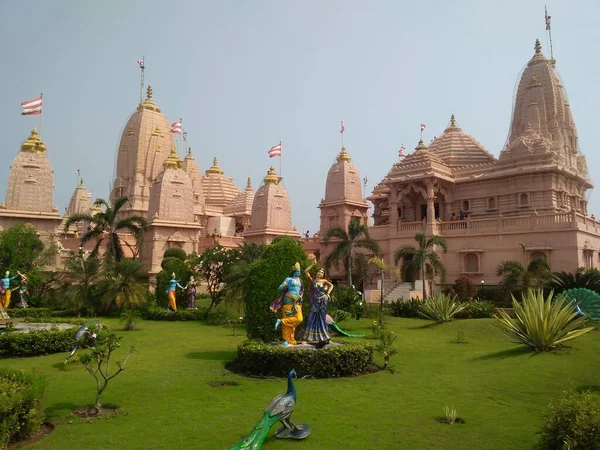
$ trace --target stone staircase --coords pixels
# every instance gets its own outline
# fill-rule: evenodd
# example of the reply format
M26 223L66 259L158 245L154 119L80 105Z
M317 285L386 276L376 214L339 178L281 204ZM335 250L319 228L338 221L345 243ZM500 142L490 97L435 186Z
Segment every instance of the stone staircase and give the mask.
M411 283L404 283L400 281L393 285L388 289L384 293L384 302L389 302L394 301L399 299L410 300ZM415 290L422 290L422 281L418 279L415 283Z

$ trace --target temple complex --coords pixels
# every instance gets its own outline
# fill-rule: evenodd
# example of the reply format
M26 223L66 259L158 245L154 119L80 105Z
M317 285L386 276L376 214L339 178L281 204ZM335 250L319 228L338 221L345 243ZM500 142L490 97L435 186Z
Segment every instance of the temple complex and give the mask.
M518 85L509 137L497 159L459 127L453 115L444 133L427 147L421 140L414 151L392 167L368 198L374 205L372 235L382 246L387 264L393 264L393 253L402 246L415 243L414 236L418 231L445 236L449 253L440 255L448 271L447 283L451 284L461 274L470 275L476 282L497 284L496 268L503 260L517 260L525 264L540 256L547 257L556 271L573 271L578 267L594 267L600 262L600 223L587 216L586 190L593 187L588 174L585 158L579 149L576 131L565 90L555 69L555 61L543 56L540 43L536 41L533 55L522 74Z
M392 166L366 199L362 189L360 173L343 146L328 172L320 208L320 229L317 237L302 239L305 249L323 259L333 248L334 242L325 247L321 237L334 225L347 229L352 217L369 226L371 236L381 245L386 263L393 265L393 254L403 245L414 245L416 232L446 237L449 253L439 254L448 271L447 285L464 273L479 283L497 284L496 268L504 260L517 260L525 264L540 256L547 257L556 271L573 271L578 267L592 267L600 265L600 222L588 216L586 192L593 187L578 138L565 89L555 69L556 61L545 57L537 40L532 57L520 76L507 142L496 157L459 126L459 122L453 114L444 132L428 145L419 140L414 151ZM127 120L121 136L110 200L125 196L130 200L120 214L145 216L150 224L138 256L144 263L152 280L159 270L164 250L178 246L191 254L217 244L233 247L244 242L270 243L277 236L301 237L293 225L288 192L272 166L255 193L250 178L242 191L213 158L213 165L202 173L189 147L184 149L185 156L180 159L169 121L154 101L152 87L148 86L145 98ZM66 249L75 250L88 224L76 224L66 231L62 225L71 215L97 212L81 179L62 218L53 203L53 172L45 146L35 129L23 143L9 170L6 203L0 204L0 230L22 221L36 228L44 241L59 241ZM337 281L345 279L342 270L329 274ZM391 279L392 288L401 286L401 280ZM123 235L125 241L131 243L131 236ZM369 202L373 205L371 221Z

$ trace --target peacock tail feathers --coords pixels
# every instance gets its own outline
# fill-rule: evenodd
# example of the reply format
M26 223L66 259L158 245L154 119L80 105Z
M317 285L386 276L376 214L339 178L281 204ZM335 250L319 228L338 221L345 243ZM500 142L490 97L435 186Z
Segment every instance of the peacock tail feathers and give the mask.
M600 320L600 294L587 288L574 288L564 291L565 296L570 300L574 300L581 310L593 320Z
M339 333L344 336L351 337L362 337L365 335L363 334L354 334L348 333L343 330L334 322L333 322L329 324L331 326Z
M271 417L269 411L265 411L263 416L252 430L234 446L227 448L227 450L259 450L267 436L272 425L279 421L280 416L276 415Z

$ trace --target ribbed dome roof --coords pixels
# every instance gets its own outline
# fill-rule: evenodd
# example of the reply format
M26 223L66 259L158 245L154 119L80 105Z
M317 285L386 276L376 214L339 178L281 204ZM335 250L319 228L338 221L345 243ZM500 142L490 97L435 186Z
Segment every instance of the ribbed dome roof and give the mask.
M361 181L359 172L355 165L352 164L350 156L343 146L336 159L336 163L332 165L328 172L326 180L325 195L324 202L351 201L364 202L361 186Z
M21 150L14 159L10 168L6 198L6 208L12 210L38 212L55 212L53 197L54 186L53 177L53 170L48 157L45 146L34 127L28 139L21 145Z
M68 207L66 212L66 216L69 217L76 214L85 214L90 213L91 209L91 202L88 193L87 189L84 184L83 179L81 179L79 184L75 190L72 196Z
M147 98L139 104L135 112L131 115L126 124L121 137L118 152L116 172L116 177L111 198L117 195L116 189L128 187L131 191L136 184L146 186L147 190L161 170L164 162L168 156L171 148L176 146L170 130L170 125L167 119L162 113L160 108L154 103L152 87L148 85L147 92ZM147 197L135 208L147 209ZM123 193L130 197L130 201L138 203L138 198L133 198L133 191ZM140 179L135 179L138 173L142 174Z
M240 192L239 188L234 183L232 178L225 176L223 171L218 165L216 156L213 161L213 166L206 170L205 175L202 179L202 192L203 190L206 205L214 206L224 208L237 197Z
M148 215L150 219L158 219L167 221L186 222L194 222L194 216L193 205L194 207L192 183L187 173L183 170L182 165L177 156L175 149L172 150L164 165L164 169L156 178L152 186L149 204Z
M495 161L495 159L479 142L456 125L456 120L452 114L449 126L444 130L443 134L432 142L429 147L429 152L440 158L447 166L454 167L467 166Z
M275 169L271 167L264 179L264 184L257 191L254 197L252 208L251 222L249 232L252 233L261 230L272 230L276 231L289 232L293 231L291 216L291 206L288 194L286 190L281 183L281 178L277 176Z
M247 183L246 189L238 194L236 198L229 204L225 207L224 214L230 215L243 214L250 215L252 210L253 200L254 200L255 192L253 191L250 178L248 178Z

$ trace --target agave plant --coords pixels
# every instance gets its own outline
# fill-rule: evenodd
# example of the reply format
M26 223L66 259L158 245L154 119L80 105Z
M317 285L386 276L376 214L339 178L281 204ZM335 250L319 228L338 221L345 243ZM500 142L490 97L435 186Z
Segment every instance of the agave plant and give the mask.
M456 297L452 295L442 293L438 293L426 300L420 308L419 314L424 317L432 320L438 323L441 323L451 321L454 315L463 310L468 305L465 303L460 303L456 301Z
M592 330L594 327L585 327L588 318L580 316L574 303L561 294L553 300L554 292L545 297L542 289L528 291L522 295L522 301L518 302L512 295L513 307L517 319L512 318L504 311L500 309L496 317L500 322L504 333L515 342L529 346L538 351L549 351L568 341L576 338Z

